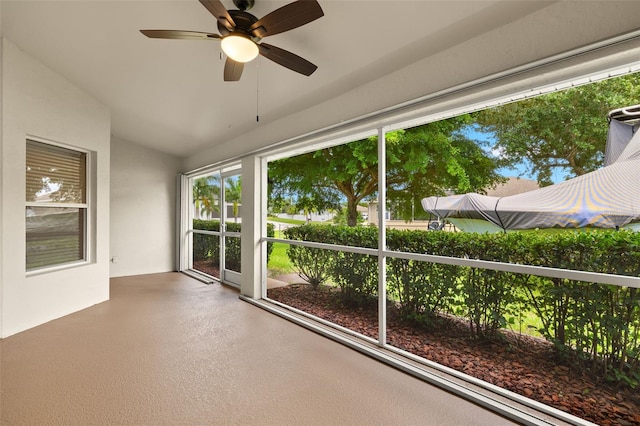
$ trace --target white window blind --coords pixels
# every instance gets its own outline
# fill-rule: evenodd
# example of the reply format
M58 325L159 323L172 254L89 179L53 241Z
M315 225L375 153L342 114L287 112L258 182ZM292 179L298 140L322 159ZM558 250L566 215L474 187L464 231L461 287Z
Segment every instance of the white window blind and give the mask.
M26 155L26 271L86 260L87 180L87 153L81 152L27 139Z

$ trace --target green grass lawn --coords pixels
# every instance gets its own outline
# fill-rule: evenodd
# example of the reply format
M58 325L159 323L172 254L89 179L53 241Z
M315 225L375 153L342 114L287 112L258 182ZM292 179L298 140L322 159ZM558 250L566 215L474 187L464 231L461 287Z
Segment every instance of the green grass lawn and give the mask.
M297 220L284 218L272 217L268 217L267 219L268 221L282 223L294 225L302 225L306 223L306 221L302 220Z
M269 276L275 276L282 275L294 272L293 265L292 265L286 252L287 252L288 244L282 243L273 243L273 250L270 257L269 262L267 266ZM280 238L280 236L276 232L276 238Z
M268 217L267 220L271 222L287 224L292 225L303 225L308 223L304 220L299 220L284 218L272 217ZM314 224L332 224L333 222L329 220L330 221L312 221L309 223Z

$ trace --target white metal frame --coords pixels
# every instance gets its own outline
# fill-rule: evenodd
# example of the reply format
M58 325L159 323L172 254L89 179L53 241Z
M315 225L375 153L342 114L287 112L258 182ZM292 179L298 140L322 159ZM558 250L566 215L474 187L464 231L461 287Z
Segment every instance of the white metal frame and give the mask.
M385 129L381 127L378 130L378 210L378 275L379 279L378 298L378 325L379 329L378 336L378 344L385 347L387 340L387 335L386 331L387 321L386 309L387 305L386 300L386 261L387 257L386 252L386 162L386 140Z
M387 258L391 257L520 273L640 288L640 278L506 263L390 251L385 246L385 222L384 161L379 161L379 174L381 179L379 198L379 247L374 249L270 238L266 237L266 162L270 159L283 158L293 151L297 154L359 139L377 133L379 137L378 156L385 157L384 136L386 131L415 126L554 91L640 70L640 62L632 52L640 52L640 30L629 33L511 69L416 99L412 101L347 121L247 153L241 159L260 158L261 204L250 215L261 215L262 223L255 231L262 253L266 253L266 243L275 242L376 256L379 260L379 318L380 326L378 339L369 338L284 306L266 298L266 257L261 255L260 292L243 293L243 299L396 367L525 424L548 424L553 422L510 407L466 386L460 386L447 379L422 371L405 360L409 359L433 367L453 377L460 378L474 386L479 386L560 420L573 424L589 424L586 421L458 372L428 361L390 346L386 343L385 264ZM253 255L259 252L254 248L243 245L243 258L248 251ZM402 357L388 356L387 352L397 353Z
M206 283L220 282L240 288L241 273L225 269L224 249L226 237L240 238L240 232L227 232L225 228L226 214L224 195L224 178L243 175L240 163L236 162L229 162L216 166L206 167L178 176L178 186L179 190L178 199L180 204L178 208L177 242L177 252L176 266L177 270ZM193 179L217 173L220 177L220 231L193 230L192 225L194 213L192 187ZM220 241L220 277L213 277L193 269L193 237L194 233L217 236Z
M225 180L231 178L242 176L242 169L235 169L221 173L220 196L221 209L220 228L220 280L225 283L239 288L241 283L241 273L226 268L226 238L241 238L241 232L231 232L226 229L227 218L226 191Z
M391 251L386 249L386 202L385 135L386 131L415 126L448 118L465 113L615 76L640 70L640 61L605 71L600 70L579 80L542 85L534 89L529 88L488 99L482 97L478 101L456 107L439 110L437 100L446 100L449 96L463 93L524 73L550 66L556 66L566 60L571 60L594 51L640 37L640 31L550 58L455 88L415 101L412 105L398 106L395 113L387 111L379 113L378 120L362 118L362 122L381 123L375 127L378 133L379 177L378 211L379 231L379 247L375 249L271 238L267 238L263 229L261 243L278 242L293 245L364 254L378 257L379 286L378 291L378 316L379 326L378 339L373 339L268 299L263 283L262 296L264 301L243 297L244 299L315 331L457 394L526 424L549 424L544 415L573 424L583 425L590 423L577 417L519 395L388 345L386 341L386 259L390 257L503 271L518 273L640 288L640 278L627 276L480 260ZM360 139L356 134L371 133L365 126L353 125L351 138L348 131L334 131L337 141L331 142L331 130L313 137L282 144L272 151L262 154L264 159L286 157L287 145L298 154L304 151L315 150L333 144ZM543 416L531 415L489 398L485 394L418 369L406 362L403 358L417 362L509 399L544 414ZM432 113L416 117L415 110L432 110ZM361 344L357 340L374 344L380 350ZM402 358L391 357L380 351L399 354ZM266 268L265 264L262 282L266 281ZM261 214L266 215L266 207L263 205ZM393 123L393 115L400 117ZM435 107L428 105L435 100Z

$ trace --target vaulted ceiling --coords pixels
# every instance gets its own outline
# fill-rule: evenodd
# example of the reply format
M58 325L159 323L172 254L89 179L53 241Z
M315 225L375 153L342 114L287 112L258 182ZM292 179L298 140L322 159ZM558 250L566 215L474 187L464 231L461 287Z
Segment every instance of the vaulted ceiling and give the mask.
M307 78L261 57L246 65L240 82L224 82L219 40L162 40L145 38L139 29L172 29L217 32L216 19L196 0L162 1L4 1L2 5L2 32L7 39L110 107L112 112L112 133L117 137L152 147L178 156L188 156L221 143L260 126L327 100L355 87L362 85L428 56L547 6L550 2L480 0L468 1L407 1L319 0L325 16L304 26L267 38L269 43L298 54L317 65L319 70ZM250 12L259 18L288 3L284 1L257 0ZM231 0L222 0L227 9L234 8Z

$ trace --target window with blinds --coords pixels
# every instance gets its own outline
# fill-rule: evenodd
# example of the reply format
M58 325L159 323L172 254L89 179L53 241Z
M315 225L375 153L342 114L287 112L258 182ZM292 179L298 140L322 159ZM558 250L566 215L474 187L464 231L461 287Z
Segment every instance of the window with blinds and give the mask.
M27 139L26 152L26 271L87 260L86 230L87 226L87 153L81 152Z

